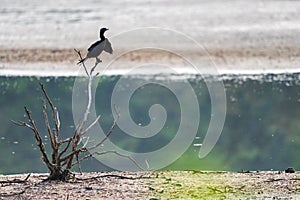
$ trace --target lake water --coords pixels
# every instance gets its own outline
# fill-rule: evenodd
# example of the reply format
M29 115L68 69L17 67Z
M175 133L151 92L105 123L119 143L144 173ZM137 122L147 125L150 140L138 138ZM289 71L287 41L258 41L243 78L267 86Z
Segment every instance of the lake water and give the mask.
M300 164L299 156L300 130L299 122L300 116L299 108L300 104L300 73L291 73L289 74L226 75L206 77L206 83L201 76L192 75L182 76L174 76L170 80L170 76L158 75L147 76L139 75L124 77L128 81L136 81L147 80L155 81L159 80L166 84L189 83L197 97L199 107L192 109L200 111L200 121L192 123L198 123L199 128L188 149L182 156L166 169L242 170L282 170L289 166L299 168ZM62 127L62 137L70 136L74 129L72 106L72 94L75 77L1 77L1 90L2 96L1 100L0 141L0 173L16 173L33 171L40 172L46 171L42 164L32 133L23 127L18 127L12 124L10 120L26 120L23 110L25 105L30 109L40 129L45 133L41 109L41 93L38 86L39 81L44 84L60 112ZM182 115L182 106L176 95L166 87L156 84L146 84L135 91L131 96L128 107L132 121L142 128L148 125L151 121L148 112L152 105L159 104L165 108L167 117L163 127L154 136L146 138L129 135L117 126L110 138L113 144L127 151L143 153L157 150L162 148L170 142L176 135ZM201 160L198 155L210 123L212 112L212 102L207 85L217 81L223 80L226 93L226 118L221 135L211 152ZM105 132L109 129L113 121L113 113L111 109L112 94L116 85L122 76L103 76L99 80L95 94L96 113L101 115L100 125ZM100 171L109 169L92 158L83 165L84 170ZM47 135L43 135L43 139L48 142ZM122 110L121 117L127 117ZM187 95L186 91L182 91L183 96ZM172 156L172 152L168 153Z
M83 2L79 0L62 0L58 2L47 0L42 3L37 0L26 1L18 0L2 0L0 11L0 45L7 47L37 47L86 48L98 35L98 28L104 26L110 27L109 36L113 36L129 30L141 27L156 27L167 28L187 34L203 45L211 46L220 45L224 46L255 45L268 45L299 44L300 1L279 1L275 0L267 1L260 0L252 1L225 1L220 0L206 1L189 0L185 1L176 0L171 2L156 0L139 2L131 0L106 2L91 0ZM135 42L132 40L123 42L124 47ZM152 37L144 34L143 38Z

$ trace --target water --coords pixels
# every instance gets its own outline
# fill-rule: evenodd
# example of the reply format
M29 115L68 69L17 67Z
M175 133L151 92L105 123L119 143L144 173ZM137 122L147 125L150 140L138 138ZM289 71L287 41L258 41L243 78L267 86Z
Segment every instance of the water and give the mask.
M160 27L172 29L186 33L202 44L209 45L248 45L259 44L272 45L293 44L298 43L299 37L300 1L265 1L261 0L251 1L202 1L192 0L184 1L176 0L171 2L158 0L141 2L131 0L121 1L111 1L107 2L91 0L83 2L79 0L63 0L55 2L49 0L42 3L36 0L29 1L15 0L2 0L0 11L0 46L36 47L86 48L98 35L97 31L100 26L106 26L110 28L109 36L115 35L127 30L143 27ZM135 40L123 42L124 48ZM146 35L142 37L150 37Z
M159 75L146 76L138 75L126 77L131 80L162 80L173 83L179 82L186 78L197 96L201 116L198 131L188 150L174 163L166 168L172 169L241 170L281 170L289 166L299 168L300 164L299 156L300 129L299 125L300 114L299 110L300 102L300 73L284 74L232 75L209 76L206 81L223 80L226 92L227 106L226 119L222 133L217 143L211 152L203 159L199 159L198 155L199 149L203 146L203 142L211 117L211 101L206 84L201 76L191 75L169 79L169 76ZM32 133L23 127L14 126L10 120L26 120L23 110L24 104L30 109L40 130L45 132L41 109L41 92L38 87L38 82L43 82L60 113L63 137L67 137L73 133L74 125L72 114L72 94L75 77L0 77L2 96L1 100L0 131L0 173L39 172L46 172L46 168L42 164ZM137 125L142 127L150 123L148 112L152 104L160 104L166 109L167 119L162 129L155 136L148 138L135 138L124 133L118 126L109 139L116 145L128 151L141 152L147 152L159 149L166 145L175 137L180 121L181 113L178 98L167 88L151 84L139 88L131 97L129 106L130 116ZM109 130L113 120L111 106L111 94L121 75L101 77L96 93L96 113L102 115L100 125L104 131ZM100 171L109 169L93 159L82 165L84 170ZM46 144L48 139L44 133L43 137Z

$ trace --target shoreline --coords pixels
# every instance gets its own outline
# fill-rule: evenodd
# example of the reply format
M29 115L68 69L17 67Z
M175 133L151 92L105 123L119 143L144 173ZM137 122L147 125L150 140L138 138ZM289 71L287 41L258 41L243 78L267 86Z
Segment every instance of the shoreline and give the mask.
M134 67L152 63L160 65L168 66L175 69L178 73L189 74L197 74L193 68L200 66L204 73L229 74L288 73L296 73L300 72L300 46L270 47L247 47L243 46L241 47L206 48L206 52L202 50L183 50L181 55L172 52L153 49L145 49L137 51L133 51L119 50L115 51L113 55L102 54L103 65L101 67L101 71L106 75L121 75L125 74ZM76 54L73 49L29 48L13 49L0 48L0 76L80 76L76 63L78 59ZM141 73L147 74L151 73L158 74L163 73L162 68L158 67L154 70L152 68ZM89 66L94 64L94 58L87 62ZM82 54L85 55L87 50L81 50ZM212 66L217 70L211 71Z
M142 75L149 76L188 76L186 77L201 75L223 76L227 75L228 76L234 75L235 76L248 76L263 75L272 74L276 75L285 74L296 74L300 73L300 68L271 69L250 69L234 70L228 69L218 70L218 74L208 74L196 73L195 70L187 70L184 68L175 68L177 73L166 73L163 71L156 71L154 72L150 70L149 71L145 70L144 72L139 71L138 73L134 73L127 74L131 71L128 67L123 69L115 69L107 70L100 74L100 76L120 76L124 75L135 76L144 76ZM21 70L15 69L11 70L7 69L0 69L0 77L28 77L32 76L39 77L84 77L85 75L84 71L78 70L73 71L67 70L64 71L62 70L57 71L53 70L48 70L44 68L40 70Z
M263 171L257 172L248 171L244 172L214 171L158 171L156 172L92 172L75 175L78 179L71 180L68 182L52 181L48 182L42 182L47 176L47 174L31 174L27 180L20 183L2 183L1 187L0 198L11 199L19 198L42 199L46 198L55 199L84 199L125 199L129 198L140 199L197 199L202 198L215 199L226 198L230 199L243 198L285 198L298 199L300 195L299 188L299 172L291 173L287 173L280 171ZM29 174L20 174L14 175L0 176L0 181L15 180L24 180ZM15 194L11 196L8 195Z

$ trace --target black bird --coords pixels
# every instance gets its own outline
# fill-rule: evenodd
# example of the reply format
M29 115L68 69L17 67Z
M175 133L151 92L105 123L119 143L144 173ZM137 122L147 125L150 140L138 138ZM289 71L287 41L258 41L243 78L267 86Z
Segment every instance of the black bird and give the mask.
M96 58L96 62L103 62L97 57L104 51L111 54L113 53L113 50L111 44L108 39L104 36L105 31L110 30L106 28L101 28L100 31L100 40L99 40L94 43L88 48L88 52L85 58L84 58L77 63L78 64L79 64L85 61L86 59L91 58Z

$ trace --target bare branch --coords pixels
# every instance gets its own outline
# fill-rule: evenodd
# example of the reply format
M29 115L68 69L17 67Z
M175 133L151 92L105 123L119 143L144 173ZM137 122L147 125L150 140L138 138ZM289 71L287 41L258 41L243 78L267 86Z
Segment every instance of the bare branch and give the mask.
M84 127L87 122L88 116L89 115L92 102L92 77L89 77L88 86L88 103L85 111L84 116L80 125L79 124L78 132L80 136L82 131L83 131Z
M44 101L43 99L43 109L44 119L47 130L49 136L50 142L52 149L55 149L56 148L55 144L55 140L54 140L52 131L50 125L48 118L46 103L45 99Z
M45 97L47 101L50 106L52 113L53 120L55 127L55 131L54 138L56 143L58 143L59 131L59 124L57 118L57 110L55 106L54 106L45 89L43 84L41 83L40 82L40 86Z
M4 193L0 193L0 197L9 197L18 196L24 193L25 193L25 189L19 192L16 192L8 194Z
M151 178L149 176L145 176L141 175L137 177L131 177L119 175L113 174L104 174L106 175L92 176L94 177L80 178L76 177L76 180L84 181L89 180L95 180L101 178L111 177L121 179L128 179L132 180L141 179L147 179Z
M38 146L42 154L42 158L45 163L49 169L53 169L53 165L50 162L46 153L46 150L43 143L37 128L33 119L32 118L30 113L28 109L26 108L28 107L24 107L26 115L27 115L29 122L30 123L32 128L31 129L34 133L35 138Z
M84 146L80 149L79 150L83 149L85 150L81 152L93 150L101 145L108 139L112 132L114 128L117 124L118 119L119 121L120 114L117 110L117 109L118 108L114 107L116 114L117 112L117 117L114 121L111 127L107 133L104 139L103 139L95 145L89 148L86 148L86 143L87 145L88 139ZM76 161L75 164L73 162L72 166L76 165L76 164L80 165L80 162L88 158L93 156L95 154L100 155L103 153L101 152L95 152L93 153L88 155L84 157L79 160ZM129 159L133 161L134 164L138 166L138 168L143 169L130 157L128 157ZM90 126L97 122L97 120L95 120ZM126 157L128 156L124 155L120 154L120 156ZM118 154L117 152L112 152L110 153L114 153ZM98 118L100 117L99 115ZM107 152L108 153L111 151Z
M91 69L90 71L90 75L91 77L98 64L97 60L95 64Z
M83 58L80 51L74 48L74 51L79 55L80 59L79 61L83 60ZM83 61L82 64L88 77L90 77L90 76L84 63Z
M17 179L2 181L0 181L1 184L6 183L24 183L28 180L31 175L32 174L28 174L25 179Z
M76 154L76 159L79 172L82 174L81 166L79 160L79 153Z
M70 137L68 138L67 138L63 140L62 140L58 143L61 145L68 142L71 142L69 141L73 139Z
M17 122L13 120L11 120L13 124L14 123L16 125L20 126L24 126L28 128L33 130L32 126L22 121L19 121Z
M100 115L94 120L95 121L91 123L90 126L85 129L81 134L81 136L88 132L99 120L101 116Z
M88 137L82 148L86 148L87 145L89 141L89 137Z
M105 139L103 139L95 145L87 149L89 150L89 151L94 149L98 147L104 143L109 137L111 135L114 128L117 124L117 120L118 121L120 117L120 113L118 113L116 107L115 110L116 114L117 112L117 117L114 121L111 127L108 132L107 132L105 137L103 138Z
M71 159L69 158L73 158L74 155L79 152L84 152L88 150L85 148L78 148L80 149L75 148L77 149L72 149L70 153L62 158L60 158L60 162L64 162L67 161L67 162ZM72 141L73 143L73 140Z
M72 138L68 138L67 140L61 141L61 143L59 144L67 143L64 149L59 153L58 158L59 160L63 154L67 151L72 141Z
M79 160L73 163L72 166L73 166L88 158L93 157L95 155L102 155L110 153L116 154L116 155L127 158L134 163L134 165L138 167L141 170L145 171L145 169L140 166L134 159L127 155L122 154L116 151L110 150L108 151L98 152L94 152L88 155L83 157Z
M83 131L84 133L85 131L83 130L87 122L88 114L90 113L90 109L92 102L92 89L93 73L98 64L98 62L95 63L95 64L90 71L90 73L88 73L87 69L83 61L82 64L88 77L88 102L84 116L78 128L78 134L81 135ZM80 59L81 60L82 60L82 56L80 51L76 49L73 50L79 55Z
M58 113L57 109L55 109L56 113L56 116L58 129L60 129L60 124L59 111Z

